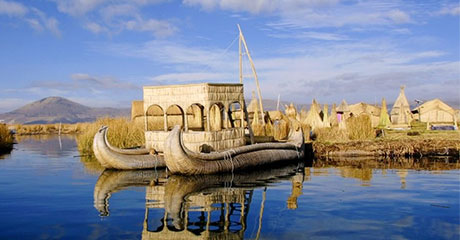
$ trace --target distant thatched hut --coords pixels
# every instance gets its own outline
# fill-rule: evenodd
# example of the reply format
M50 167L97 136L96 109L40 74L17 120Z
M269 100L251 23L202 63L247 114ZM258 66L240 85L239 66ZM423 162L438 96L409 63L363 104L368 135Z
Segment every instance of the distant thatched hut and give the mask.
M417 107L414 111L417 115L418 119L422 122L428 122L433 124L446 123L452 124L457 122L457 118L455 109L454 109L439 99L433 99L435 100L428 101Z
M311 128L313 130L317 128L322 128L323 126L323 122L321 118L319 113L321 110L315 100L313 100L313 102L311 106L309 112L308 110L306 118L303 120L302 124L305 125L309 125Z
M323 115L322 119L323 121L323 127L331 127L328 111L328 105L326 104L324 104L323 113L322 111Z
M410 106L404 92L404 86L401 86L399 95L395 102L391 111L390 116L392 124L393 127L402 128L406 128L410 126L410 122L412 121L412 117L411 113Z
M350 111L353 116L368 115L371 121L372 128L373 127L377 127L379 123L381 109L379 107L371 105L366 103L361 102L349 106Z
M335 127L333 126L338 126L339 122L338 121L337 115L336 104L335 103L332 105L331 114L329 118L329 121L331 125L331 126Z

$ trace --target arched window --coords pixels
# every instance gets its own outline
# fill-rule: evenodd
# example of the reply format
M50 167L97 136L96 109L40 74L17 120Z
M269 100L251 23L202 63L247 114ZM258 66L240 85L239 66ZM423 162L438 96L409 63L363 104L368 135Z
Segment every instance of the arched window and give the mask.
M163 110L160 106L156 105L152 105L146 110L147 131L155 131L164 130L164 114Z
M229 106L229 110L228 114L229 118L228 128L236 128L243 127L244 119L244 113L240 103L238 102L234 102Z
M219 103L216 103L211 106L209 110L209 115L210 131L218 131L222 130L223 126L224 115L225 113L223 105Z
M188 130L197 131L204 131L205 127L204 118L204 108L202 105L198 104L192 104L189 108L188 106L186 113L188 126Z
M180 125L182 128L184 125L184 117L183 110L177 105L172 105L167 109L166 113L167 121L167 129L170 130L176 125Z

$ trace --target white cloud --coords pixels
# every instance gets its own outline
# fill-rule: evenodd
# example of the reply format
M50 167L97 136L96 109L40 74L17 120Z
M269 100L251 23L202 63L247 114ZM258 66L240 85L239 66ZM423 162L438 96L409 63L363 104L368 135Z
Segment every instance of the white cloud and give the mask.
M292 11L301 8L321 7L328 6L332 6L338 3L340 0L254 0L250 1L244 0L183 0L183 4L191 6L198 6L206 10L212 10L218 8L224 10L228 10L238 12L248 12L253 14L264 13L271 13L279 11Z
M138 89L138 87L131 83L121 81L113 77L106 76L104 77L96 76L92 76L88 74L84 73L76 73L71 75L71 80L72 78L75 82L74 86L87 87L98 88L121 89Z
M388 16L393 22L398 24L407 23L411 22L411 20L410 16L406 13L398 9L396 9L388 12Z
M230 77L224 73L220 73L198 72L186 72L184 73L173 73L160 75L150 78L150 80L151 80L158 84L184 83L197 82L219 82L223 80L223 79L227 79Z
M269 36L277 38L283 38L304 39L314 39L319 40L334 41L338 41L351 40L346 36L341 34L329 33L325 32L307 31L308 32L302 31L298 31L294 32L282 33L278 32L272 33L268 33L268 37Z
M169 36L173 34L177 31L177 28L170 23L166 21L164 21L153 19L149 19L145 20L141 18L140 18L135 19L121 22L120 27L123 31L125 29L127 30L143 32L151 32L157 37L165 37Z
M418 97L427 99L441 96L452 99L458 95L458 89L442 83L446 81L459 81L460 72L459 61L438 61L439 57L445 56L447 53L437 50L409 51L397 46L399 42L380 39L373 40L331 41L312 44L307 48L301 45L294 44L291 49L278 52L279 57L259 56L254 60L264 97L275 99L280 93L285 100L300 102L310 102L313 97L324 102L339 102L344 98L351 101L374 101L374 97L391 99L397 93L400 85L405 83L408 87L408 92ZM135 58L143 58L155 62L160 74L150 79L158 84L169 84L202 81L238 82L238 58L235 52L225 53L224 49L189 46L171 42L155 40L141 45L109 45L104 49L112 54L118 54ZM246 95L255 89L253 78L245 78L245 89ZM244 65L244 75L251 74L249 66Z
M10 1L0 0L0 15L4 14L5 15L19 17L21 17L27 14L28 10L27 7L26 7L20 3L14 2L15 1Z
M23 98L2 98L2 99L0 102L0 113L11 111L20 107L28 103L29 103L29 101Z
M31 7L29 8L19 3L13 2L9 2L2 0L0 0L0 14L5 14L22 20L28 24L33 29L38 32L42 32L44 29L48 30L56 36L60 36L61 34L58 26L59 22L53 17L49 17L43 12L35 8Z
M81 18L84 22L84 28L96 34L102 33L113 34L117 34L124 31L151 32L155 37L166 37L172 35L177 31L177 27L172 24L169 20L163 20L147 17L142 14L141 8L148 5L161 3L166 0L118 0L114 1L108 0L64 0L66 1L51 0L56 2L59 11L75 17Z
M88 22L85 26L85 28L96 34L98 34L104 32L109 32L107 28L100 25L94 22Z
M453 5L446 6L442 8L442 9L437 12L438 15L445 15L460 16L460 8L459 4L451 4Z

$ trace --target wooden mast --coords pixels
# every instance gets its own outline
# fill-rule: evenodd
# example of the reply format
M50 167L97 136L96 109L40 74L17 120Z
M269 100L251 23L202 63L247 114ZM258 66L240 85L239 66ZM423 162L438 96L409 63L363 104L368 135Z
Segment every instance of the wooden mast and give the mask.
M262 124L265 125L265 120L263 107L262 100L261 92L257 74L255 68L253 61L249 52L248 47L241 29L239 24L237 24L239 30L240 60L240 83L242 83L242 61L241 42L242 42L245 48L246 53L250 62L252 71L255 79L257 90L259 101L259 105L261 113L262 120Z

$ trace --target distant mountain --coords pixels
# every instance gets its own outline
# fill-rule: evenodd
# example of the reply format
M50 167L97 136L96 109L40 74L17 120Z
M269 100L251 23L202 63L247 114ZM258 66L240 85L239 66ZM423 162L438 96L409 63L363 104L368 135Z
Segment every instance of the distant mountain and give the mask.
M67 123L86 122L93 121L100 117L108 116L112 117L121 116L130 116L130 109L102 108L92 108L69 100L61 97L48 97L26 105L11 112L0 114L0 120L4 120L4 122L12 124L14 123L29 124L62 123Z

